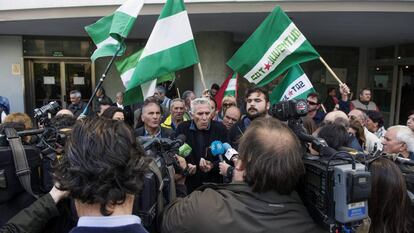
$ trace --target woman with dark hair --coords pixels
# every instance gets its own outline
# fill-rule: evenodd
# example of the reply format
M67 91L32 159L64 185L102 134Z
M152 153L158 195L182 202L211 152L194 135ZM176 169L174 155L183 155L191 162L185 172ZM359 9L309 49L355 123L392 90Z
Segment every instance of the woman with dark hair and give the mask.
M122 109L114 106L112 106L108 108L102 113L101 117L108 119L118 120L120 121L124 121L124 113Z
M363 126L357 121L355 120L351 120L349 126L348 132L355 136L357 138L358 142L362 148L364 148L366 141L364 130Z
M371 195L368 201L369 211L369 215L371 222L369 229L369 233L406 233L410 232L409 228L410 208L409 210L410 203L410 199L408 198L405 178L396 164L388 159L381 158L374 161L370 164L371 178L371 182L372 186L371 191Z

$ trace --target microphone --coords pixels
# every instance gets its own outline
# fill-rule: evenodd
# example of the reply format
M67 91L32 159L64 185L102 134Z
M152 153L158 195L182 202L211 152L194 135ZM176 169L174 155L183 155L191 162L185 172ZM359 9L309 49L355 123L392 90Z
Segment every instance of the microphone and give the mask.
M219 156L220 163L221 161L222 163L223 159L222 155L223 155L225 151L223 145L224 144L220 141L216 140L212 142L210 146L211 152L213 156Z
M238 153L234 148L233 149L229 143L223 143L223 147L225 151L225 156L227 159L227 160L231 161L232 157L239 154Z
M184 158L188 156L192 152L192 148L186 143L182 144L179 148L179 151L178 155Z
M409 158L400 157L399 154L383 154L383 156L395 162L400 164L404 164L412 166L414 166L414 160L408 159Z

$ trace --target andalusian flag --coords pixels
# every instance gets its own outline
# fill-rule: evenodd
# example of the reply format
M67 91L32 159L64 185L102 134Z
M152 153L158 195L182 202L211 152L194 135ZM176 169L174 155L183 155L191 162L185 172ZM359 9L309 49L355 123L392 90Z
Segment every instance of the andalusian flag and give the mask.
M215 99L217 103L217 109L220 110L221 108L222 101L223 97L228 96L233 96L237 98L237 77L238 77L237 73L231 73L222 84L218 92L216 93L215 98Z
M142 53L130 81L129 82L124 97L124 101L126 105L139 101L142 97L137 96L141 89L140 85L156 79L156 78L187 67L199 62L191 28L186 9L182 0L167 0L165 5Z
M312 84L304 72L299 65L297 65L292 67L282 80L282 82L275 87L270 95L270 100L272 104L278 103L280 101L284 101L292 99L306 99L309 93L316 92Z
M143 48L135 53L124 59L115 63L116 67L120 74L123 85L127 88L129 82L136 68L139 59L143 51ZM146 83L141 85L139 90L137 87L138 92L134 93L142 102L146 98L153 95L155 91L156 84L167 81L173 81L175 78L175 73L173 72L157 78L156 82L150 81Z
M85 27L86 32L87 32L97 47L90 59L93 61L100 57L110 56L114 56L119 47L122 46L121 50L118 54L120 57L125 51L125 46L121 43L123 39L127 37L132 28L139 13L144 3L144 0L128 0L118 8L115 12L108 16L102 18L95 23L91 25Z
M280 7L276 7L264 21L240 48L227 63L234 71L245 77L248 81L260 86L262 86L270 82L292 66L311 60L318 58L319 55L295 25L281 9Z

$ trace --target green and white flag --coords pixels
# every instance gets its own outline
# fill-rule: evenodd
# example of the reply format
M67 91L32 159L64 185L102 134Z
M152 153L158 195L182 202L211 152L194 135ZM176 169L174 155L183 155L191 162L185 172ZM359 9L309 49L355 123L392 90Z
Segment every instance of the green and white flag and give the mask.
M284 101L292 99L306 99L308 94L312 92L316 92L307 76L301 68L300 65L297 65L292 67L282 80L282 82L275 87L269 97L272 104L278 103L280 101Z
M277 6L227 63L227 65L240 75L244 77L250 82L260 86L265 85L294 65L318 58L320 56L295 25L283 11Z
M139 58L144 50L142 49L124 59L115 63L117 69L119 73L124 86L127 87L130 80L134 72L138 62ZM140 86L140 90L138 87L134 98L139 99L139 101L143 101L146 98L153 95L155 91L156 84L167 81L172 81L176 78L174 73L170 73L156 79L156 81L150 81L141 85Z
M139 59L135 70L128 84L124 97L125 104L130 104L139 101L137 94L140 90L140 85L172 72L188 67L199 62L198 57L190 24L187 12L184 5L183 0L167 0L157 21L145 47Z
M103 17L95 23L85 27L86 32L87 32L97 47L90 59L93 61L100 57L110 56L114 56L119 47L122 46L121 50L118 54L120 57L125 51L125 46L121 43L123 39L127 37L133 26L138 15L144 4L144 0L126 0L115 12L108 16Z

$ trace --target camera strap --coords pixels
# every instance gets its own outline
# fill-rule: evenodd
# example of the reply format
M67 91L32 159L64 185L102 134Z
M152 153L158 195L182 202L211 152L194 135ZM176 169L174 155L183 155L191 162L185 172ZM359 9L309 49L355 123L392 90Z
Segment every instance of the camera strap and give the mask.
M164 206L163 192L163 188L164 184L163 185L163 180L161 172L156 163L154 160L151 160L150 164L149 162L149 170L155 174L158 180L159 184L159 188L157 198L157 203L158 213L162 213Z
M30 175L31 171L27 159L26 155L25 150L22 144L21 139L18 135L17 132L14 128L5 128L4 131L12 151L15 169L16 174L22 186L28 193L38 199L38 196L33 193L31 186L31 177Z

